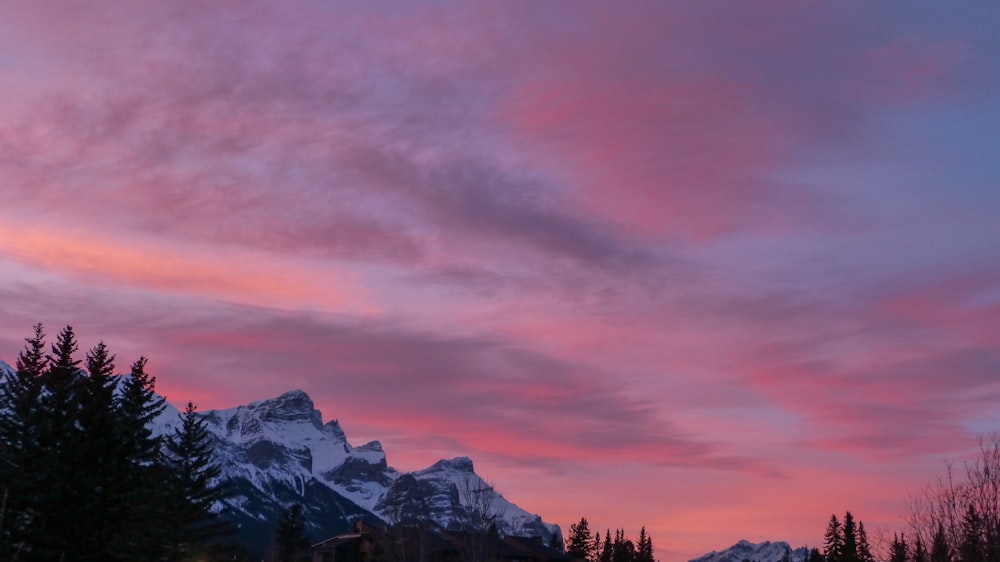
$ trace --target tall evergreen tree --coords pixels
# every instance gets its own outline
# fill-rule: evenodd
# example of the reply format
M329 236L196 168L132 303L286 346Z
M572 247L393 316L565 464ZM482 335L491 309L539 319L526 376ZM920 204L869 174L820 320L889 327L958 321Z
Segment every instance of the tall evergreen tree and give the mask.
M18 355L15 373L4 378L0 391L0 478L3 488L0 492L3 498L3 517L0 521L0 556L10 560L25 544L25 533L30 531L34 520L30 494L43 466L38 462L43 452L37 436L40 425L39 405L43 376L48 367L45 355L45 335L41 324L35 324L33 337L27 338L25 347Z
M987 553L986 534L982 518L973 505L969 505L962 522L962 542L959 548L959 552L962 562L986 562Z
M874 562L874 559L863 522L859 521L857 529L857 559L861 562Z
M567 556L575 559L588 560L592 558L593 554L589 523L585 517L581 517L580 522L570 525L569 532L569 538L567 543L566 552Z
M42 391L39 398L38 426L35 431L39 445L38 472L32 475L29 483L32 520L27 541L31 548L29 558L33 560L85 559L90 552L90 523L87 519L86 500L93 489L85 489L81 482L81 473L89 469L80 463L85 447L83 433L79 423L83 404L83 378L79 359L75 358L78 346L72 327L67 326L60 332L48 358L48 368L42 373Z
M171 477L168 487L171 496L167 519L169 538L168 552L171 560L184 560L199 554L206 545L229 534L229 528L220 521L212 509L213 505L225 497L225 490L217 481L222 468L214 462L210 436L205 422L199 416L193 403L189 402L181 418L181 425L165 443L167 465L170 470Z
M166 408L164 399L155 393L155 378L146 372L147 358L141 357L131 365L130 374L122 383L115 410L119 419L118 434L128 467L127 477L122 490L126 518L131 524L124 526L115 539L114 552L122 559L138 562L161 560L164 547L168 541L162 523L167 515L166 506L170 505L172 500L165 492L162 482L170 480L168 471L161 461L162 443L159 437L154 436L150 425Z
M824 554L827 562L843 562L844 540L843 527L835 514L832 514L824 535Z
M118 428L118 419L115 409L115 393L117 380L114 376L115 357L101 341L86 354L87 377L80 380L80 408L78 424L81 433L75 454L80 471L77 477L79 504L87 506L88 516L79 522L81 538L85 541L83 549L98 560L114 560L111 550L112 536L126 524L123 493L130 466L123 450Z
M613 549L614 545L611 538L609 529L606 530L604 543L602 547L600 558L600 562L612 562L613 554Z
M808 559L807 557L807 562L826 562L824 557L820 550L816 548L812 548L809 552Z
M592 555L589 562L600 562L601 557L602 553L602 546L601 537L599 532L595 532L592 544L591 551Z
M918 535L915 542L913 552L912 558L912 562L929 562L929 555L923 542L919 535Z
M934 535L929 558L929 562L952 562L952 558L950 549L948 545L946 534L943 525L939 525Z
M625 536L623 529L619 529L616 533L615 539L612 548L612 562L634 562L636 551L634 543Z
M655 562L652 541L651 537L647 534L644 525L640 531L637 547L635 562Z
M862 562L859 553L858 528L854 518L850 511L845 513L843 527L843 544L840 562Z
M904 538L896 534L895 533L890 548L890 555L889 562L909 562L910 559L907 545Z

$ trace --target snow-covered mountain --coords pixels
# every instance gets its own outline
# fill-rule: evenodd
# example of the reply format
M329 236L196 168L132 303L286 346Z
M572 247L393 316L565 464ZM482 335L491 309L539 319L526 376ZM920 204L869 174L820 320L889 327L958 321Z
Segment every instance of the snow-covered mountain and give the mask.
M780 562L784 561L797 562L807 562L809 555L809 550L805 547L793 549L784 541L773 542L767 541L760 543L752 543L742 540L734 545L722 551L714 551L692 560L690 562Z
M489 486L475 473L472 461L464 457L440 461L428 468L410 473L401 473L388 465L381 444L376 441L357 446L350 444L337 420L325 422L306 392L294 390L277 397L230 409L206 411L202 414L214 439L218 459L235 492L227 507L241 527L241 534L248 540L272 535L271 526L281 512L295 502L302 505L313 536L319 538L346 531L355 520L368 517L390 522L410 517L431 521L444 528L460 528L467 519L476 494ZM547 543L560 529L495 494L490 507L502 520L501 531L507 534L540 537ZM157 432L166 433L177 425L177 411L171 408L157 420Z
M13 374L15 369L9 365L2 360L0 360L0 379L8 375L6 374Z

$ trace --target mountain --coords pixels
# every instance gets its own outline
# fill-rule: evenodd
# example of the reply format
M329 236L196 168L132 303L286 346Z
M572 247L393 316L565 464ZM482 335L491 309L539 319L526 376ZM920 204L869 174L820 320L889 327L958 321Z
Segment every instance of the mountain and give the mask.
M0 378L4 377L8 374L13 374L15 370L11 366L4 362L5 361L0 360Z
M475 472L472 461L464 457L440 461L425 469L405 474L389 466L379 441L352 447L337 420L325 422L307 394L299 389L277 397L229 409L205 411L202 415L213 437L216 456L235 495L222 506L227 516L240 526L240 541L253 551L265 552L280 514L292 504L299 503L310 526L307 532L316 541L347 531L358 518L394 522L402 520L430 521L443 528L461 529L486 498L490 511L499 515L501 530L505 534L541 537L547 543L560 528L542 521L538 515L531 514L496 494ZM163 435L177 426L177 409L171 408L156 421L156 431Z
M809 557L809 549L805 547L793 549L784 541L773 542L767 541L760 543L752 543L742 540L734 545L720 552L714 551L689 561L690 562L781 562L787 555L789 562L806 562Z

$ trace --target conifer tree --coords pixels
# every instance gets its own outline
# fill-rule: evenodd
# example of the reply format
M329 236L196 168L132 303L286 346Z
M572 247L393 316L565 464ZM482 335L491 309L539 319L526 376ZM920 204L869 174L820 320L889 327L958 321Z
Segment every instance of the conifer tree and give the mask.
M602 546L601 537L599 532L595 532L592 544L591 551L592 555L589 562L600 562L602 553Z
M27 529L26 543L31 546L31 559L73 559L75 553L86 554L91 538L85 499L92 490L83 489L80 482L81 472L87 469L79 463L85 445L79 421L83 404L80 360L75 358L78 346L72 327L67 326L60 332L48 358L48 367L42 374L42 391L39 398L38 426L35 431L39 446L38 469L27 482L32 520Z
M170 505L171 499L166 495L161 482L169 481L169 475L161 460L161 439L154 436L149 424L166 409L164 399L155 393L155 378L146 372L147 358L141 357L131 365L129 376L123 381L115 410L119 418L118 433L123 453L129 467L122 491L126 518L131 524L125 526L115 539L114 550L122 559L138 562L160 560L167 540L162 523L168 514L165 507Z
M181 425L165 443L167 466L170 470L169 491L170 497L166 528L169 534L168 554L172 560L183 560L198 554L200 549L214 540L229 535L229 528L220 521L212 509L213 505L225 497L225 491L217 481L222 468L214 462L210 437L206 424L199 416L193 403L189 402L181 418Z
M984 525L982 518L976 509L973 505L969 505L962 522L962 542L959 548L959 552L962 562L986 562L987 549Z
M853 516L850 511L845 513L843 527L843 542L840 562L861 562L859 554L858 528Z
M575 524L571 524L569 530L569 537L566 548L566 555L574 559L587 560L591 559L593 555L591 538L590 534L589 523L585 517L581 517L580 521Z
M615 539L612 548L612 562L634 562L636 549L634 543L625 536L623 528L616 531Z
M844 542L843 526L837 518L836 514L832 514L824 536L824 554L827 562L843 562Z
M857 559L861 562L874 562L874 559L864 526L863 522L859 521L857 529Z
M651 536L647 535L644 525L640 531L635 558L636 562L654 562L654 554Z
M929 558L929 562L952 562L951 554L943 525L939 525L934 535Z
M38 463L42 453L38 439L38 431L41 425L39 406L43 375L47 368L47 359L44 353L45 345L45 335L41 324L35 324L33 337L27 338L25 347L18 355L15 373L4 378L0 391L0 478L3 488L0 492L3 498L3 518L0 522L0 556L10 560L25 544L25 532L29 530L33 521L30 494L43 466Z
M612 562L613 554L613 549L614 545L611 538L609 529L607 529L603 546L601 551L600 558L600 562Z
M115 392L117 380L114 376L115 357L102 341L86 354L87 376L80 381L80 410L78 424L81 432L75 455L80 470L77 476L79 503L87 506L88 516L79 522L81 535L86 542L83 549L105 560L113 560L110 548L113 534L118 531L127 523L125 516L124 484L128 477L129 465L125 457L118 429L118 418L115 411Z
M824 557L820 550L816 548L812 548L809 553L807 560L809 562L826 562Z
M889 562L909 562L910 559L907 545L904 538L896 534L895 533L890 548L890 557Z
M929 562L929 555L923 542L919 535L917 536L913 551L912 562Z

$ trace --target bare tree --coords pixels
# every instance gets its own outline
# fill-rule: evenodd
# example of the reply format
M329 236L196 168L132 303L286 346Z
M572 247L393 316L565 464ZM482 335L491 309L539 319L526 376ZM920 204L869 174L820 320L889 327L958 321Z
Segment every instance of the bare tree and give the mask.
M474 474L466 474L456 486L456 490L461 510L457 510L460 518L459 529L462 533L463 556L469 562L488 562L497 553L503 531L502 507L500 497L492 483L483 480Z
M943 530L948 547L954 552L958 552L965 539L965 520L971 509L981 519L987 545L1000 550L1000 433L994 433L979 440L979 457L963 464L963 470L957 470L953 462L947 461L945 474L910 499L907 520L913 540L919 539L926 545L932 544L934 536L939 528Z

